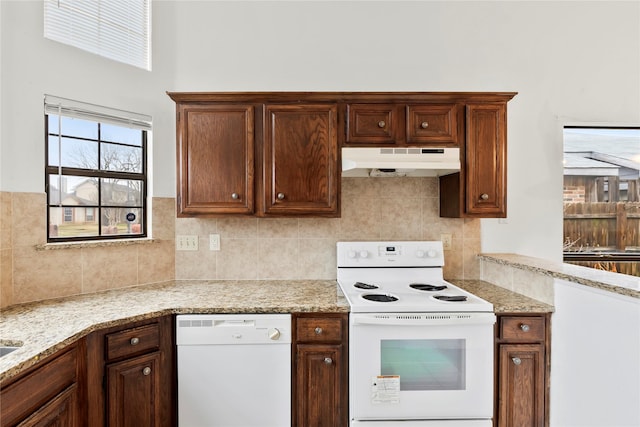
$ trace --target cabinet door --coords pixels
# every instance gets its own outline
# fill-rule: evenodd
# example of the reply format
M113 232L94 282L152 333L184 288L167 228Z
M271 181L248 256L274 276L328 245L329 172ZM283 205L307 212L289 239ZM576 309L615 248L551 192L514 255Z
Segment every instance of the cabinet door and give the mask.
M160 388L161 377L160 372L160 353L157 352L116 363L107 366L107 426L112 427L132 427L147 426L152 427L161 426L163 422L160 417L162 400Z
M178 216L187 216L195 214L251 214L254 210L254 113L252 105L190 105L178 104L178 151L177 155L178 195Z
M499 346L499 373L498 396L499 400L498 427L510 427L514 426L529 427L544 427L544 344L505 344Z
M77 421L76 417L77 407L77 386L73 384L25 420L18 425L18 427L74 427L80 425Z
M339 181L337 127L337 106L333 104L322 104L318 105L269 105L265 107L263 154L263 207L265 215L299 215L338 216Z
M294 400L296 407L296 426L301 427L333 427L346 425L346 420L343 416L341 401L347 397L341 395L341 384L348 379L342 377L343 368L342 363L342 345L298 344L297 349L297 358L296 385L297 395Z
M407 144L421 145L454 146L458 145L457 112L458 110L456 104L428 104L424 105L408 105L406 108L406 126Z
M402 137L399 133L402 128L401 124L402 120L399 116L399 110L397 106L393 104L349 104L347 107L347 121L346 144L352 143L358 145L396 145Z
M506 104L468 104L466 112L466 160L465 164L466 214L485 217L506 217Z

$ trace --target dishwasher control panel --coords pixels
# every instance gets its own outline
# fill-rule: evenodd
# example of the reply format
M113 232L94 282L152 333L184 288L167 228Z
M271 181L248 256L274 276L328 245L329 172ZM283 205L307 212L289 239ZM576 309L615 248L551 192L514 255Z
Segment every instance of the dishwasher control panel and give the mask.
M253 344L290 344L292 339L291 328L291 314L194 314L192 315L176 315L176 342L177 346L186 345L230 345Z

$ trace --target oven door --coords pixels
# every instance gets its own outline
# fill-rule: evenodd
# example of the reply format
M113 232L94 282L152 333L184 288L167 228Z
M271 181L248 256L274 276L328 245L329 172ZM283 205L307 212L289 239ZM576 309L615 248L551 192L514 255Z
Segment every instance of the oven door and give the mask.
M492 313L351 313L350 324L350 416L353 421L379 420L436 420L491 419L493 412L493 326L496 316Z

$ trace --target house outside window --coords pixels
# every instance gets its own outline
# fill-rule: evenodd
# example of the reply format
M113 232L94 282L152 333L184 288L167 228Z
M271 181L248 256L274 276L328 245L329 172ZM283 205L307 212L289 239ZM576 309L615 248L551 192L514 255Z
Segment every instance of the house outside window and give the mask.
M563 194L564 216L564 261L571 263L640 277L640 127L628 126L613 127L599 126L565 126L564 131L564 175Z
M147 237L146 209L147 191L147 140L151 122L150 117L138 114L50 96L45 96L45 134L46 153L45 182L48 210L48 242Z

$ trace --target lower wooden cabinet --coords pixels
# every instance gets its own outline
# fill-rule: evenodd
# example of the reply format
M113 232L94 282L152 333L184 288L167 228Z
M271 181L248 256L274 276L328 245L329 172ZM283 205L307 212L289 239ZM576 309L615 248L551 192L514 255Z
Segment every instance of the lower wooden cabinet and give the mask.
M293 373L292 396L292 425L299 427L348 427L348 315L343 313L317 314L305 314L299 313L293 315L293 343L292 347Z
M88 415L92 427L170 427L176 425L176 378L173 316L162 317L97 331L87 336L88 360Z
M84 407L79 400L83 394L80 391L84 383L84 339L53 355L6 384L1 384L0 399L0 427L31 426L45 427L49 426L64 427L77 427L85 425L84 418Z
M495 425L499 427L541 427L549 425L548 402L550 331L549 325L550 319L548 314L526 316L514 315L498 315L496 345L496 382Z

